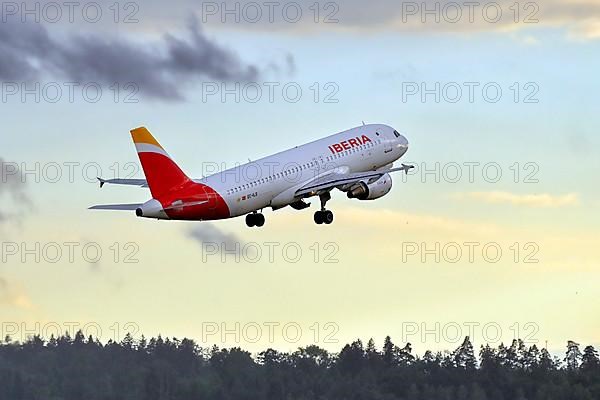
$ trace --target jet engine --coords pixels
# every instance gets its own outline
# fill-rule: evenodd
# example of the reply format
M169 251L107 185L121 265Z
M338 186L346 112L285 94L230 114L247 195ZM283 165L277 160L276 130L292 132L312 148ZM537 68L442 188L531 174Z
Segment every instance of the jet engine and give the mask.
M392 189L392 180L390 174L386 174L374 181L370 181L366 182L362 181L355 184L350 187L347 192L347 198L355 198L361 200L372 200L380 198L386 195Z

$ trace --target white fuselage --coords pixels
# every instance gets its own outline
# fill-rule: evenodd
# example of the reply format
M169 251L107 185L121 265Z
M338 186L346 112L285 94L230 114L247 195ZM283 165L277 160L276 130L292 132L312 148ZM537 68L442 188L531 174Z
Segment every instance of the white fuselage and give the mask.
M276 209L286 205L293 201L296 190L313 180L328 174L364 172L390 168L392 163L402 157L409 147L406 138L387 125L364 125L269 156L201 179L196 182L210 186L222 196L230 210L231 217L240 216L256 210L269 207Z

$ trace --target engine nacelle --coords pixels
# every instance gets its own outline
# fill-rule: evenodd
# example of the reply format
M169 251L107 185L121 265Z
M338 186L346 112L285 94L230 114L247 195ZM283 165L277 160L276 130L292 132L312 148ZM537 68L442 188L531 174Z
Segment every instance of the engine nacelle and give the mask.
M350 187L347 193L347 198L355 198L361 200L372 200L380 198L388 194L392 187L392 177L388 174L386 174L374 182L369 183L362 181L357 183Z

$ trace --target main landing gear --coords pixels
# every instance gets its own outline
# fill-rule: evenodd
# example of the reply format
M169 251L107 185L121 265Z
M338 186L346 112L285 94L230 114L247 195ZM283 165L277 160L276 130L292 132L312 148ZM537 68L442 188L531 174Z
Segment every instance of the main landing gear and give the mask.
M261 227L263 226L265 222L265 218L263 214L261 213L254 212L254 213L246 215L246 225L249 227Z
M326 204L331 198L329 191L320 195L321 206L321 210L315 212L314 216L314 220L316 224L326 224L328 225L332 223L334 219L333 213L325 208Z

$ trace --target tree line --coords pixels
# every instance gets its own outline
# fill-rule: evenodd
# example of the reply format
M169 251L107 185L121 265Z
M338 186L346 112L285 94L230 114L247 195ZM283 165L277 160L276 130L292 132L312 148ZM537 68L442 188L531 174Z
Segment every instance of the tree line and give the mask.
M21 343L8 337L0 345L0 400L189 400L203 399L236 400L252 399L303 400L352 399L405 400L600 400L600 362L597 350L588 345L581 352L579 344L568 341L564 358L553 357L546 349L515 340L508 346L481 346L477 356L468 336L455 351L437 352L426 351L422 356L414 355L410 343L399 347L387 336L380 351L371 338L365 346L360 339L344 346L339 353L333 353L314 345L300 348L292 353L268 349L255 355L240 348L202 348L192 340L161 337L135 340L129 334L120 342L110 341L105 344L78 331L74 338L67 333L57 338L52 337L47 341L36 335Z

